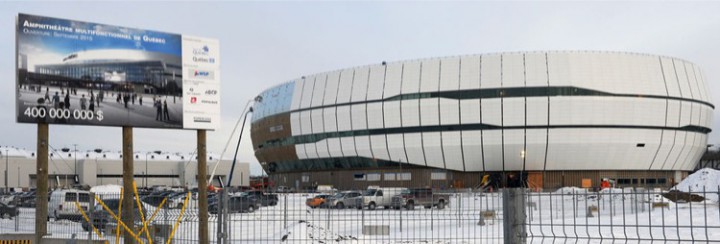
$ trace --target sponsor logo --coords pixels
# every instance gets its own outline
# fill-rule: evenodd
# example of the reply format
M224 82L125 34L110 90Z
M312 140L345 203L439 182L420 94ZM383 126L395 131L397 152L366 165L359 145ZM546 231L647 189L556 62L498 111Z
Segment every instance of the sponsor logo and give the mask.
M211 118L209 117L193 117L193 121L195 122L204 123L211 123Z
M197 97L191 97L190 100L191 104L193 104L197 103Z
M209 95L213 96L218 94L218 91L214 89L209 89L205 91L206 96L207 95Z
M189 76L193 78L210 80L214 79L214 77L215 71L203 70L195 69L197 70L189 70Z
M199 48L193 48L193 60L194 62L203 63L215 63L215 59L214 57L210 57L210 50L208 46L204 45L203 47Z
M194 56L193 59L194 62L201 63L205 63L214 64L215 62L215 58L209 57L198 57Z
M218 101L212 100L201 100L201 103L204 104L218 104Z
M208 56L210 52L209 46L205 45L203 47L199 48L193 48L193 54L195 55Z

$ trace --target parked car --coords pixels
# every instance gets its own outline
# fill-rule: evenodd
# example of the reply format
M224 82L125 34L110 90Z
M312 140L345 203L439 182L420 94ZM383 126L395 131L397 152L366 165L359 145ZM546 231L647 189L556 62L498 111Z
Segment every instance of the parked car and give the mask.
M18 205L21 207L26 207L30 208L35 207L36 199L36 192L34 191L28 191L30 192L25 192L19 195L18 198Z
M439 209L443 209L449 202L450 195L446 194L441 194L433 193L433 190L430 188L415 188L402 191L400 195L394 196L392 200L392 204L395 209L405 208L409 210L413 210L417 206L423 206L427 208L437 207Z
M94 227L102 230L109 226L113 227L117 226L117 221L104 209L102 205L97 204L92 211L92 222ZM107 199L102 202L117 216L119 212L120 203L120 199ZM138 209L137 205L133 203L134 215L134 220L135 226L142 226L142 220L140 214L140 209ZM84 231L89 231L92 229L87 221L83 220L81 224ZM147 207L143 206L142 210L143 216L148 216L146 211Z
M293 193L296 191L294 190L296 189L285 186L279 186L276 190L277 193Z
M325 194L319 194L312 198L308 198L306 201L306 205L312 208L316 208L321 206L325 201L327 198L331 197L331 195Z
M388 188L369 188L358 201L357 208L360 209L367 207L370 210L375 210L378 206L382 206L386 209L390 208L392 204L392 200L393 196L401 194L406 188L386 187Z
M0 218L5 219L10 219L19 215L19 209L17 205L10 205L3 203L0 202Z
M167 197L169 200L171 195L177 194L176 192L172 191L161 191L159 192L154 192L150 194L145 197L141 198L141 201L156 207Z
M83 211L87 211L89 208L90 196L90 192L72 189L67 190L57 190L52 192L48 206L48 217L51 217L57 220L66 219L78 220L83 217L76 205L78 201Z
M355 207L357 199L363 195L360 191L343 191L332 196L326 199L323 205L324 207L341 209L346 208Z
M262 191L256 190L255 191L251 191L243 192L243 194L256 197L260 203L264 206L273 206L277 205L278 201L278 198L276 194L268 194Z
M170 195L166 201L166 205L170 208L182 208L186 198L187 198L187 192L184 193L171 195Z
M254 212L257 208L255 207L258 205L257 200L254 196L244 195L238 196L231 196L228 200L228 213L236 213L245 212L250 213ZM209 207L208 211L212 214L217 214L219 211L219 206L217 200L209 203Z

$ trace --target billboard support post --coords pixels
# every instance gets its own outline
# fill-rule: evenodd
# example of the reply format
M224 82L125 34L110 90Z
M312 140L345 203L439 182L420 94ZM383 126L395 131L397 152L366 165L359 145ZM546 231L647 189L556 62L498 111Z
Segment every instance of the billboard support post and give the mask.
M134 226L134 214L133 207L135 204L133 200L134 199L133 190L134 171L133 164L133 128L125 126L122 129L123 147L122 151L123 167L123 199L122 220L125 225L130 227ZM125 231L123 236L125 244L134 244L133 236L129 232Z
M199 228L199 244L205 244L209 243L208 222L209 215L208 212L208 200L207 198L208 194L207 163L206 140L206 130L201 129L197 131L197 176L198 188Z
M49 124L40 122L42 123L38 123L37 137L36 168L36 177L37 185L35 223L36 243L41 243L42 237L47 234L48 202L48 156Z

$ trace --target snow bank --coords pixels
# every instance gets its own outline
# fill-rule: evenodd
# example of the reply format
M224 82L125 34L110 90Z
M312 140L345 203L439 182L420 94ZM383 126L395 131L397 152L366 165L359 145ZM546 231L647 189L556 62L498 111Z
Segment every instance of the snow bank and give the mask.
M588 192L588 190L583 188L575 187L562 187L555 191L555 193L562 194L583 194Z
M107 185L101 185L95 186L90 189L90 192L100 195L115 195L119 196L121 192L122 187L118 185L114 185L111 184Z
M720 171L713 169L708 168L704 168L690 175L673 188L685 192L693 192L698 195L703 196L702 191L707 191L708 193L704 195L707 199L717 202L718 200L718 194L716 193L720 187Z

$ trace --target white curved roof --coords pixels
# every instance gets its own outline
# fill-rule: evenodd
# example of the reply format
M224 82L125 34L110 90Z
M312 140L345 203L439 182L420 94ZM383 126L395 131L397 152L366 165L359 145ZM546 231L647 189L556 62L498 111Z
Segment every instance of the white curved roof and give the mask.
M63 64L101 63L112 62L148 61L161 61L168 63L179 65L181 61L179 56L156 52L149 52L141 50L123 49L101 49L97 50L91 50L76 52L64 57L62 61Z

